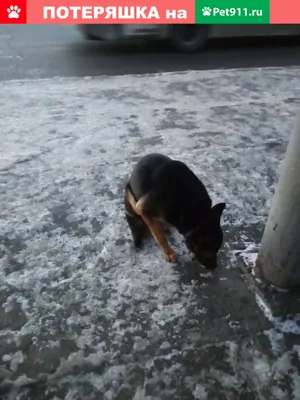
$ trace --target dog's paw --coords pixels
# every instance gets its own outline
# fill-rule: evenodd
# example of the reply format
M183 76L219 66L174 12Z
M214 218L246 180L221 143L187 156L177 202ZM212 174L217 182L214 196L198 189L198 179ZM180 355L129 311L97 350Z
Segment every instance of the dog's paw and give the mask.
M166 260L167 261L172 263L176 263L178 259L177 256L177 255L174 250L170 249L164 253L164 257Z

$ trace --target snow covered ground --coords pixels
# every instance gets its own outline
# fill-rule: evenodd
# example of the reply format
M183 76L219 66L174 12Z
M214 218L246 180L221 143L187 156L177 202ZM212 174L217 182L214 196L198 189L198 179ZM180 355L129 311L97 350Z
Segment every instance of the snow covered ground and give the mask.
M236 252L259 240L268 212L279 168L300 102L299 87L300 68L283 69L266 69L173 73L153 75L1 82L0 117L0 361L0 388L8 399L172 400L240 398L247 394L247 398L300 399L299 361L300 344L289 346L285 339L286 331L298 334L297 329L288 329L264 318L253 296L239 279L235 263ZM226 242L222 252L220 271L213 275L198 270L200 279L189 279L184 272L190 268L189 258L179 236L173 232L172 240L181 257L179 266L174 267L164 261L157 246L151 242L136 254L123 214L122 192L125 181L135 161L148 152L162 152L187 163L206 184L214 202L225 201L224 224Z

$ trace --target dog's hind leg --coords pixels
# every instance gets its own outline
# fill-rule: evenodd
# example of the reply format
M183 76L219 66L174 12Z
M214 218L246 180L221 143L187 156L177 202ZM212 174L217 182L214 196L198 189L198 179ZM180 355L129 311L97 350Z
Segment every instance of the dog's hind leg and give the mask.
M146 225L162 251L165 259L170 262L177 262L177 256L174 250L170 247L164 232L163 230L163 226L161 222L147 216L143 210L143 207L145 203L145 197L140 199L137 203L129 189L127 193L127 200L132 210L136 214L140 216Z
M130 203L128 198L129 194L132 196L128 184L125 189L124 200L126 219L132 234L134 244L136 248L140 248L143 240L149 233L147 226L144 222L142 218L134 211Z

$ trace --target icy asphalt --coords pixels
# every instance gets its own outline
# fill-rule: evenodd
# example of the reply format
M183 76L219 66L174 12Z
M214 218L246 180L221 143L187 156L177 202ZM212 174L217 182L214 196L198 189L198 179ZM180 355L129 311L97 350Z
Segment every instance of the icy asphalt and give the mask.
M259 69L170 73L151 75L69 79L65 78L1 82L0 157L0 392L4 400L168 400L263 399L300 400L299 356L300 350L298 319L284 322L272 319L240 278L234 257L240 249L252 262L265 223L279 168L300 102L299 89L300 68ZM180 264L173 266L164 261L158 248L151 240L141 252L135 253L125 221L122 205L123 185L135 161L150 151L162 152L187 163L206 184L214 202L225 201L228 207L224 214L225 244L221 254L219 270L212 275L191 263L179 236L173 231L171 240L180 254Z
M0 25L0 80L17 79L34 79L38 78L86 76L136 74L193 70L206 70L213 69L276 66L294 66L300 64L299 39L290 37L281 38L275 37L240 40L235 39L229 40L212 41L203 52L195 54L177 54L163 45L156 42L151 43L110 45L102 42L84 40L79 33L73 26L55 25L16 25Z

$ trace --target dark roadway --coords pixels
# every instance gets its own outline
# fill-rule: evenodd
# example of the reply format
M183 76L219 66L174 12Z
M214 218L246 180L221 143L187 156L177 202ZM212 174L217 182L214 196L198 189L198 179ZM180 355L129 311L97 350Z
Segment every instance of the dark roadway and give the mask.
M197 54L187 55L173 53L164 45L160 43L132 44L114 46L98 42L90 42L83 39L73 26L51 25L1 25L0 30L0 80L21 79L32 79L59 76L86 76L154 73L159 72L224 68L279 66L300 65L300 38L281 38L230 40L211 41L203 52Z

